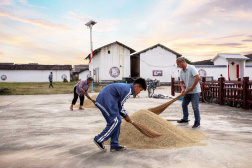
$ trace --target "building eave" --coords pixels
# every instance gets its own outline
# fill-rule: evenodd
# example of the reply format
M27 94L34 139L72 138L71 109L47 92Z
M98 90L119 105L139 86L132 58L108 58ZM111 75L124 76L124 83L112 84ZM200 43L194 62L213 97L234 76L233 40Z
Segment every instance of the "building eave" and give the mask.
M139 55L150 50L155 48L159 46L160 47L176 55L177 57L177 58L182 56L182 55L170 49L163 45L158 43L158 44L155 45L150 47L138 52L136 52L130 55L132 56L135 57L133 56Z
M135 51L135 50L117 41L110 43L101 47L94 50L93 52L93 56L94 56L101 51L102 48L115 44L121 45L122 46L128 49L129 51L130 49L130 54L134 53ZM90 59L91 54L89 54L86 58L85 56L86 61L88 59Z

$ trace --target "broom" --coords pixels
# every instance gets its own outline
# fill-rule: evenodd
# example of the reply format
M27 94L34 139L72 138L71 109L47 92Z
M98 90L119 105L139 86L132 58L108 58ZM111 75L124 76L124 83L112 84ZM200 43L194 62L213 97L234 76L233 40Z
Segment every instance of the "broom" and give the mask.
M174 102L176 101L181 97L185 96L188 92L188 90L186 91L183 93L182 93L178 96L170 101L160 105L156 107L150 108L148 110L153 112L154 113L158 115L162 113L166 108Z
M159 133L155 131L150 128L139 123L135 122L132 121L131 124L143 134L148 137L151 138L156 138L161 136L165 134L163 134Z

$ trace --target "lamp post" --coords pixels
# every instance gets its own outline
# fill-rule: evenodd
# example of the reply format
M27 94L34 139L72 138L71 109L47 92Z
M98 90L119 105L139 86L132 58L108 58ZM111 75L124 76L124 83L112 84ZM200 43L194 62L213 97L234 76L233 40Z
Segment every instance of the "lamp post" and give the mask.
M92 36L92 29L93 25L94 25L98 22L96 22L92 20L89 21L89 22L85 24L90 30L90 44L91 52L90 56L91 56L89 63L89 67L91 63L92 64L93 51ZM93 78L93 64L91 67L91 75ZM93 81L91 84L91 92L93 92Z

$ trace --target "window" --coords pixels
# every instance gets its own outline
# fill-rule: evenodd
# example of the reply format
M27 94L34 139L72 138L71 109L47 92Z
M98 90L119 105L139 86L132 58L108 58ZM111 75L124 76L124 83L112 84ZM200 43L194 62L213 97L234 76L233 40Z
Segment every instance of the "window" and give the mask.
M110 50L108 50L108 54L110 54Z
M162 76L162 70L153 70L153 76Z

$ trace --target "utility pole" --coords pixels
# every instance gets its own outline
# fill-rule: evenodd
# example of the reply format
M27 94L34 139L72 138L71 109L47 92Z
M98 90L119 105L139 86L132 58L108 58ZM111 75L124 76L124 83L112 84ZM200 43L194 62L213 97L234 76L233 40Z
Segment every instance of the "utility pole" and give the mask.
M91 69L91 74L92 78L94 78L93 72L94 74L93 69L93 65L92 61L93 55L93 49L92 34L92 29L93 25L94 25L98 22L96 22L92 20L89 21L89 22L85 24L90 30L90 45L91 51L89 63L89 69ZM91 84L91 92L93 92L93 81ZM90 67L91 65L91 68Z

